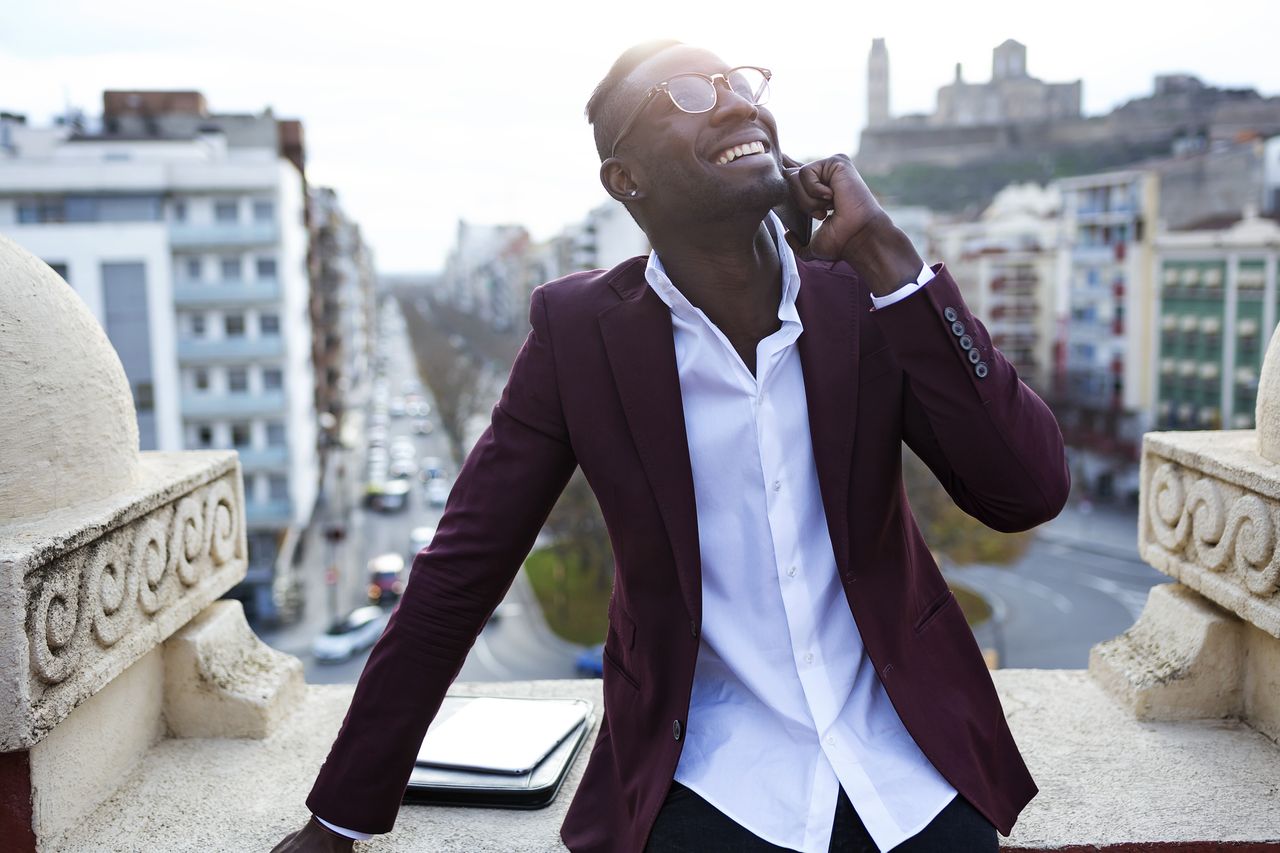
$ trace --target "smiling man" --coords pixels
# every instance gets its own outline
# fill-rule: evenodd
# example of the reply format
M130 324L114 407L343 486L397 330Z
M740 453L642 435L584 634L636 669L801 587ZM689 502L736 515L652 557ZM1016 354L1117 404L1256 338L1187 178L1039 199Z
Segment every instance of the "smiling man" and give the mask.
M486 618L503 596L575 465L583 468L608 525L617 564L604 659L605 717L560 835L571 851L991 851L1036 791L1006 723L983 658L912 517L900 480L903 442L927 463L959 507L999 531L1025 530L1058 514L1070 488L1060 433L1052 415L996 349L943 265L926 266L842 154L792 169L765 101L770 73L671 41L635 47L619 58L588 103L605 187L644 228L654 252L608 270L573 274L534 291L530 332L487 430L465 462L431 546L417 556L404 597L360 678L349 713L307 802L316 817L277 850L350 849L351 839L391 830L419 743ZM824 222L804 248L771 211L782 204Z

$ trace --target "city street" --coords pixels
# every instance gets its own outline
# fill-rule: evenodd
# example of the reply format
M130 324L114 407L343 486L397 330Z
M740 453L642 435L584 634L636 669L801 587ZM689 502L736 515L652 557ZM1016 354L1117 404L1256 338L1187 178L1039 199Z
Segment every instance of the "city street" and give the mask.
M368 656L368 649L343 662L318 662L311 653L312 640L333 622L335 597L341 614L368 603L366 563L378 554L400 553L409 564L411 532L416 527L437 525L443 508L430 506L420 480L415 476L406 509L389 513L365 508L360 500L365 485L366 453L362 429L358 446L341 451L325 484L332 487L318 516L326 520L309 531L303 545L303 616L298 622L277 630L259 630L265 642L304 661L306 680L311 683L347 683L356 681ZM547 629L529 584L521 573L494 618L479 636L458 678L462 681L518 680L573 677L578 647L557 638ZM385 375L390 397L402 396L410 387L431 403L430 389L417 387L416 366L395 299L387 299L380 314L379 352L386 355ZM390 417L388 441L411 435L419 461L433 456L441 460L450 484L456 471L448 453L448 442L438 427L430 435L413 435L411 417ZM324 541L328 510L346 518L344 540L335 544ZM329 565L337 568L336 577L325 577ZM336 473L341 467L346 481Z

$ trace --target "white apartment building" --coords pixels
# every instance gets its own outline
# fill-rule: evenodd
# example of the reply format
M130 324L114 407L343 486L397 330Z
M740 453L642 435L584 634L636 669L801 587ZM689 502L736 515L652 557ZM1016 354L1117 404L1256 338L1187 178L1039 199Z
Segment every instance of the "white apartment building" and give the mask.
M1029 184L1012 184L999 192L977 220L933 224L929 232L932 255L920 249L927 259L945 261L964 294L967 303L986 324L993 341L1029 385L1046 394L1051 385L1058 312L1056 280L1061 195L1056 188Z
M302 173L280 150L276 120L272 116L147 115L145 133L137 133L127 115L113 117L108 108L102 133L87 134L26 126L9 118L0 143L0 231L53 266L88 304L119 353L134 392L142 450L238 449L244 476L251 565L243 597L261 616L273 613L270 586L281 542L289 529L307 523L317 496L316 426L306 259L308 242Z

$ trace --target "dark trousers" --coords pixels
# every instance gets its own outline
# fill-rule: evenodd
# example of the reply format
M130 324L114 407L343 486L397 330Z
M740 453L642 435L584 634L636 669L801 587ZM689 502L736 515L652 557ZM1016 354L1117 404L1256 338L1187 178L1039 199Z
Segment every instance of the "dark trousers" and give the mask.
M762 840L720 812L692 790L674 781L650 834L645 853L784 853L788 850ZM893 849L894 853L994 853L998 847L996 829L962 795L958 795L921 831ZM835 813L829 853L880 853L845 793L841 788Z

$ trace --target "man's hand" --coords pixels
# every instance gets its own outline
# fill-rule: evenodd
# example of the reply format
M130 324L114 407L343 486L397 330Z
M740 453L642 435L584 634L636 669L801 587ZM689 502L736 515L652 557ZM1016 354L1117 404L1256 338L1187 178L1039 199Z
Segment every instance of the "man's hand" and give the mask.
M788 241L800 257L806 259L843 260L855 269L877 295L886 295L907 281L916 280L923 263L908 239L894 224L874 196L847 155L837 155L803 165L784 157L785 174L793 197L799 207L823 223L816 231L807 247L799 247L788 233Z
M348 853L353 850L354 841L338 834L326 828L313 816L302 829L288 835L272 849L271 853Z

